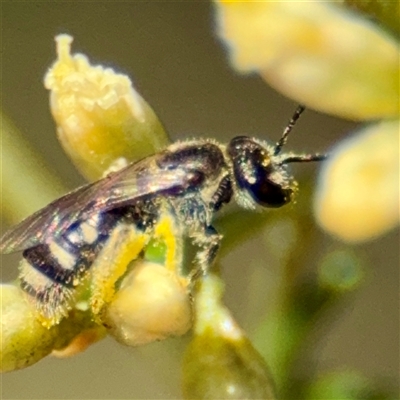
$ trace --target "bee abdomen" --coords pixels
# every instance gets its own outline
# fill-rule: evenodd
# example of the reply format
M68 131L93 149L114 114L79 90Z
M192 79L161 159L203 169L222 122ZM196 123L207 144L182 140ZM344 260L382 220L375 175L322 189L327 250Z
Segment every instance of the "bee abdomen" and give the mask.
M54 242L47 244L43 244L24 251L23 256L33 268L45 275L52 281L67 287L73 287L73 278L76 272L77 261L79 257L74 254L69 253L60 246Z
M39 271L33 268L29 262L25 259L23 259L20 265L20 284L22 289L28 294L40 316L40 320L47 326L51 326L59 323L62 318L67 315L71 307L74 296L74 291L70 288L55 282Z
M96 214L87 220L72 224L66 231L47 242L24 251L22 261L20 265L20 280L22 289L27 293L47 326L55 325L66 315L73 306L76 299L76 288L83 283L88 271L104 246L117 224L122 221L135 224L139 229L147 229L152 226L152 222L156 217L151 211L150 203L147 208L143 206L139 209L133 208L123 208L104 213Z
M61 236L47 243L41 244L32 248L25 250L23 254L23 259L20 266L20 280L22 289L29 295L47 325L53 325L59 322L63 316L66 316L75 299L75 289L80 283L107 239L112 228L110 219L97 215L90 220L73 225Z
M85 246L85 251L74 252L70 253L64 249L57 242L52 242L48 244L43 244L24 251L24 258L20 266L20 276L21 288L29 295L42 318L45 324L50 326L59 322L61 318L67 315L75 300L75 287L81 283L85 273L90 267L96 254L96 249L92 246Z

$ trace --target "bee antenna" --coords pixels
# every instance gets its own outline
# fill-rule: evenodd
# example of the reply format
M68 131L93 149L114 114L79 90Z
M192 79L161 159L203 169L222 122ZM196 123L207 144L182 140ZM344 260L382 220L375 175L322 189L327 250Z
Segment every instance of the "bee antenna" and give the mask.
M295 125L298 120L305 109L305 107L301 105L299 105L296 109L292 117L287 125L284 130L282 135L280 139L276 144L274 150L274 156L278 155L281 151L283 147L286 143L288 138L288 136L292 129ZM311 161L313 160L308 160Z
M327 154L310 154L306 155L289 155L279 163L281 164L285 164L295 162L307 162L322 161L327 159L329 155Z

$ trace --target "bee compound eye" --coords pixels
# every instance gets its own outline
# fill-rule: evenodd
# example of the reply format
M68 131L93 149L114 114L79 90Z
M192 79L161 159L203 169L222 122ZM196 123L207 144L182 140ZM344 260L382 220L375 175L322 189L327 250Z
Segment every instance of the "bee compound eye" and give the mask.
M267 178L266 179L260 178L255 184L248 188L248 190L255 201L260 205L264 207L274 207L278 208L290 202L292 197L293 190L289 188L284 188L279 184L275 183L271 181Z
M272 156L267 149L249 137L236 137L228 144L228 153L232 160L235 179L239 189L246 192L259 205L265 207L280 207L290 202L293 191L286 183L284 186L285 179L282 179L283 172L281 165L274 165Z

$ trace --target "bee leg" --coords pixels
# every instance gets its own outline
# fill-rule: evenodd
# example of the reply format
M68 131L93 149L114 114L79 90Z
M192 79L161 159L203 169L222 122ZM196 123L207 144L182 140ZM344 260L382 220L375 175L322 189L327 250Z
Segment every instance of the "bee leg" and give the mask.
M162 210L162 211L158 220L154 227L154 231L152 239L159 245L164 244L166 249L165 254L165 259L164 263L166 268L170 271L175 274L181 275L181 271L183 262L182 260L183 256L182 251L183 246L182 241L182 230L170 210Z
M125 224L121 223L114 229L99 255L94 262L91 269L91 296L90 303L93 314L101 319L101 313L104 307L111 302L115 294L116 286L117 281L125 274L131 261L137 259L139 255L145 247L149 239L149 235L141 231L132 224Z
M230 202L233 195L233 192L231 180L229 176L230 175L226 175L221 181L217 189L212 198L211 204L210 205L214 211L215 212L217 212L223 205L228 203Z
M195 265L194 269L190 272L189 276L190 282L195 282L197 278L205 274L209 271L213 264L217 255L222 237L216 230L213 226L206 226L202 234L198 234L192 237L193 241L193 244L199 247L199 250L196 254L194 261Z

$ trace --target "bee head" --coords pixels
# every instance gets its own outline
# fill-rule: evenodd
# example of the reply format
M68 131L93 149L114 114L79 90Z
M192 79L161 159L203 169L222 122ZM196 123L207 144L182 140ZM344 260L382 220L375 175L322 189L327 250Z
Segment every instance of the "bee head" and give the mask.
M286 142L289 133L302 112L304 108L300 106L296 111L294 115L285 129L281 138L274 147L266 143L246 136L235 137L228 145L227 151L232 163L233 172L238 200L241 204L247 208L253 208L257 205L264 207L280 207L288 203L292 200L296 185L294 178L287 172L287 164L293 162L298 162L319 161L325 159L326 155L317 154L313 155L280 154L281 150Z
M233 171L237 190L241 198L247 200L246 203L255 203L263 207L280 207L288 203L292 200L293 190L293 179L288 174L284 165L277 162L269 147L260 143L255 139L243 136L233 138L228 146L228 152L233 165Z

